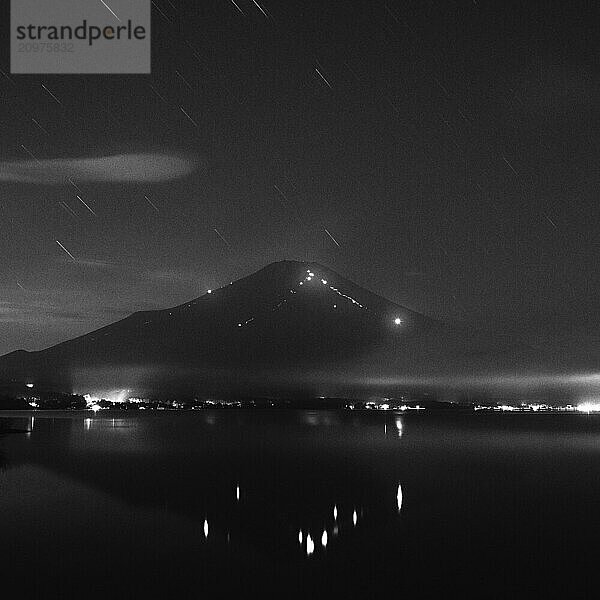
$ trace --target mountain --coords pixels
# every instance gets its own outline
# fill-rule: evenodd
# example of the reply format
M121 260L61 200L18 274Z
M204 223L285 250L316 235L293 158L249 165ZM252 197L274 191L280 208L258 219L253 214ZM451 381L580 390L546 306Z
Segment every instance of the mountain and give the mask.
M453 365L457 358L506 349L506 342L499 343L477 333L450 328L440 322L396 304L361 287L320 264L292 261L283 261L271 264L251 275L178 306L164 310L137 312L122 320L82 336L36 352L16 351L0 358L0 382L22 385L29 383L62 391L105 392L123 389L130 393L151 394L172 392L193 394L214 393L330 393L368 387L383 375L418 375Z

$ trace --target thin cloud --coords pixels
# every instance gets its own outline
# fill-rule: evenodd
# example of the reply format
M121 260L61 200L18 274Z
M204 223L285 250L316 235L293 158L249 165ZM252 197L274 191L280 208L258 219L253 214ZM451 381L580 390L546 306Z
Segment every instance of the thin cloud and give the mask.
M185 283L198 281L198 277L195 273L173 270L152 270L145 273L146 278L159 281L170 282L176 282Z
M69 259L66 257L57 257L54 261L61 264L78 265L84 267L94 268L101 269L106 269L108 270L117 268L116 264L112 262L103 260L98 260L82 258L78 258L74 261Z
M28 304L21 302L5 302L0 302L0 323L16 323L34 325L38 325L41 323L57 324L64 323L82 323L92 320L89 315L82 311L66 310L61 306L47 302L35 302Z
M70 179L77 182L112 183L149 183L165 181L185 177L201 166L198 160L183 155L159 153L132 153L92 157L41 159L32 156L32 159L0 162L0 181L48 185L58 185L69 183Z
M59 301L46 301L32 300L30 301L0 301L0 324L17 324L29 326L41 326L52 328L62 328L66 325L77 324L86 324L93 327L103 323L109 323L117 317L122 318L134 312L124 307L108 306L92 306L80 303L75 303L67 308Z

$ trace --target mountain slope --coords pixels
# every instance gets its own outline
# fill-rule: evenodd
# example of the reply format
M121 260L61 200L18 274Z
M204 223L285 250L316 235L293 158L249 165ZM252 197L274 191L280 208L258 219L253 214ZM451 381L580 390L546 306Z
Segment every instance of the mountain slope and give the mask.
M283 261L270 265L251 275L184 304L166 310L139 312L98 330L39 352L18 351L0 358L0 380L22 382L33 381L67 390L86 391L86 386L127 387L146 392L160 389L197 391L203 389L251 389L255 383L263 390L293 387L310 381L309 373L318 371L323 379L339 370L370 374L369 366L391 361L400 372L419 366L444 363L451 357L485 348L487 342L476 335L452 330L437 321L393 303L345 279L329 269L315 263Z

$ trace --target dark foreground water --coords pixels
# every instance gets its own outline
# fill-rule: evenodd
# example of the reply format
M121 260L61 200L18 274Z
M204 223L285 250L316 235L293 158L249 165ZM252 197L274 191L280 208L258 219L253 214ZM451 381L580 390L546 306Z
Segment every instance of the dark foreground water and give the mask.
M249 598L257 596L374 598L467 596L481 598L598 597L597 560L600 543L600 418L585 415L465 414L217 410L188 413L35 413L33 417L12 415L0 424L31 431L0 436L0 596L19 598L148 598Z

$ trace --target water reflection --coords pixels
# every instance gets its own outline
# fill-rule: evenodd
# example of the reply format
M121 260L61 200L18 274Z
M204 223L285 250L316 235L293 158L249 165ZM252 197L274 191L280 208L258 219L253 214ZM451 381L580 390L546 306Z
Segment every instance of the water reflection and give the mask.
M133 427L130 423L131 419L111 417L113 418L101 418L97 417L87 417L83 419L84 429L87 430L94 429L92 430L105 429L129 429Z
M314 553L314 543L309 533L307 535L306 553L308 557L309 556Z
M73 581L101 556L105 574L113 574L117 583L131 574L132 587L172 567L172 582L179 577L204 578L216 572L228 583L232 564L245 571L248 581L270 581L281 572L280 589L299 583L294 577L335 582L381 577L397 581L398 564L405 566L403 580L429 581L432 563L442 576L452 576L463 566L497 565L514 550L514 539L529 539L535 551L543 538L561 559L570 559L563 547L579 558L576 536L596 535L581 516L594 514L600 483L588 475L598 467L598 422L585 418L584 432L563 431L564 416L557 427L532 433L530 426L508 430L503 419L495 428L477 418L419 416L365 413L331 413L326 420L312 411L220 411L218 416L207 413L112 414L23 415L14 427L31 434L0 437L0 465L8 453L11 469L1 475L0 520L6 565L24 565L19 575L32 578L26 565L58 571L68 563ZM540 526L562 518L559 543L552 538L552 529ZM53 550L58 544L65 552L52 564ZM388 438L381 436L384 418L388 419ZM549 491L550 480L564 482ZM494 531L494 544L489 544L489 531ZM385 597L367 592L361 597ZM506 527L496 528L499 517ZM521 499L516 511L515 494Z
M400 417L396 417L395 423L397 430L398 433L398 437L402 437L403 431L403 423L401 418Z
M389 501L389 488L377 465L386 464L376 452L381 441L381 419L364 428L356 427L356 416L333 414L326 419L313 412L299 418L296 412L273 416L256 413L248 417L232 412L230 418L206 414L112 415L101 412L90 416L45 414L29 418L30 444L12 447L19 463L51 472L55 478L89 487L89 493L108 494L130 507L133 522L143 528L141 547L146 547L147 540L169 515L180 515L191 520L187 529L203 541L211 539L210 548L218 558L202 560L229 562L236 553L252 550L258 556L290 561L311 557L309 564L320 564L328 553L332 557L349 551L356 543L353 533L360 520L361 532L394 526L395 508ZM64 505L64 537L80 535L72 529L96 503L80 504L73 501ZM49 486L40 496L39 519L31 522L30 540L36 539L35 524L46 518L57 519L57 512L46 508L50 497L62 492ZM119 537L107 517L94 513L94 527L109 541ZM115 551L108 542L94 541L105 554ZM193 558L200 550L189 543L182 549ZM241 499L240 473L244 473L244 503ZM160 548L163 541L152 539ZM290 416L295 428L290 428Z
M339 423L337 412L313 410L303 411L302 419L304 423L312 427L317 427L322 426L329 427Z

